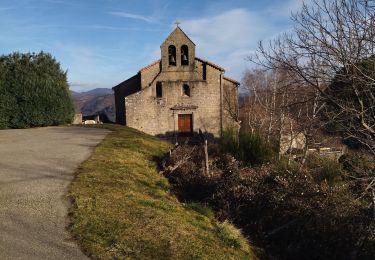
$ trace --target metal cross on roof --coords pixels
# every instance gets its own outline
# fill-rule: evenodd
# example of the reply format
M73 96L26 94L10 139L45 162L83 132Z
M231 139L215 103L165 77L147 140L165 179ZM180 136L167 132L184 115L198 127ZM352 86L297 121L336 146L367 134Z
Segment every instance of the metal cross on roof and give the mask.
M178 28L181 23L179 20L178 20L177 19L175 23Z

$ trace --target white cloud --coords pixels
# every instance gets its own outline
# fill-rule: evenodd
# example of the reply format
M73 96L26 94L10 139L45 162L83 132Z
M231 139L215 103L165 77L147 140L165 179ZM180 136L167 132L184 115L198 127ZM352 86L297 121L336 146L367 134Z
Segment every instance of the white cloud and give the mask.
M115 16L126 18L134 19L144 21L150 23L154 23L157 21L152 17L136 14L125 12L108 12L108 14Z
M256 48L259 41L267 38L271 35L276 34L280 29L277 25L273 24L263 13L258 13L252 12L246 9L232 9L215 16L202 18L198 19L186 20L182 22L182 27L197 45L197 55L210 60L223 66L226 70L228 75L240 80L243 72L250 64L245 60Z
M5 11L11 10L16 8L14 7L0 7L0 12Z
M182 23L183 27L192 38L196 40L201 49L208 55L215 55L230 50L247 47L254 37L256 35L263 34L268 25L263 19L256 14L250 12L245 9L234 9L223 13L217 16L193 20L183 21Z
M122 81L125 75L132 74L123 65L120 57L116 57L108 56L93 48L85 46L81 46L71 43L64 43L60 42L60 43L55 44L54 48L58 54L57 56L61 55L61 63L63 68L68 70L68 78L72 90L80 92L99 87L112 87Z
M269 9L261 11L252 11L248 9L242 8L231 9L213 16L187 20L182 20L181 28L190 36L197 46L196 52L198 57L205 58L224 67L227 75L233 77L238 80L242 78L244 71L253 65L246 59L253 54L258 46L259 41L267 41L278 35L291 29L292 25L287 19L291 13L297 11L301 8L303 0L290 0L283 1Z
M77 25L76 28L83 29L101 30L118 31L150 31L155 32L153 31L158 31L160 30L154 29L143 28L137 27L121 27L117 26L99 25Z
M273 6L266 11L271 15L281 17L290 17L291 14L296 12L300 10L304 2L308 3L308 1L304 0L287 0L283 5L279 6L280 5Z

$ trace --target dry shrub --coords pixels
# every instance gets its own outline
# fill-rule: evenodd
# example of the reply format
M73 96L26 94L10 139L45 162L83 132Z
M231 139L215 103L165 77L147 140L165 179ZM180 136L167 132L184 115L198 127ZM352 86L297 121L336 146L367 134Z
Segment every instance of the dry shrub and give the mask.
M222 218L229 218L250 237L263 247L268 254L281 259L346 259L352 256L365 258L370 257L374 252L374 242L371 238L370 220L360 202L356 201L346 186L329 187L326 183L317 184L309 173L279 169L271 166L267 166L257 169L241 169L240 171L232 170L222 176L226 179L221 182L213 196L214 207Z
M182 200L192 201L207 201L215 188L215 173L213 170L210 175L205 174L204 163L204 152L201 146L180 145L174 149L170 156L168 156L164 163L164 174L169 180L173 187L175 192Z
M344 184L330 186L327 181L323 181L315 176L316 172L282 164L266 165L256 168L250 168L242 167L238 161L229 155L215 157L210 161L211 169L211 174L207 175L204 170L204 156L202 150L199 146L193 147L177 147L168 160L166 174L182 199L187 200L194 200L207 203L215 210L217 218L221 221L229 220L260 246L264 248L267 255L278 259L352 259L356 258L369 259L375 254L375 239L368 207L354 197L348 185Z

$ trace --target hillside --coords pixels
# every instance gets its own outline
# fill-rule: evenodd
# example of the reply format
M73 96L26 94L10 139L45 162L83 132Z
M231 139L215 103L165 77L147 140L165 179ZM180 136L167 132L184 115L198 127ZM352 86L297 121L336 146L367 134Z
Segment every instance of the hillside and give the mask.
M109 125L96 126L107 128L113 131L105 139L94 151L89 159L79 167L75 179L70 186L70 197L73 204L71 210L71 222L70 229L87 254L94 259L256 259L252 247L248 245L244 237L228 223L219 223L215 220L213 212L201 204L193 203L181 203L173 193L167 179L160 174L156 165L155 158L162 158L171 146L166 142L123 126Z
M112 90L107 88L99 88L84 92L80 92L82 93L71 91L71 94L74 100L75 108L76 112L82 112L84 116L87 116L97 114L102 114L106 115L109 120L113 122L115 121L115 105L114 96Z

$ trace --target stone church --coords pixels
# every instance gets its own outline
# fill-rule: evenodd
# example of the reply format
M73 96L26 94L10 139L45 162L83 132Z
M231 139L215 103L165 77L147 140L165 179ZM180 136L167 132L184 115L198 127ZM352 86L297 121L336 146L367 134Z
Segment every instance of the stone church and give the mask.
M152 135L166 136L179 134L186 135L200 132L219 137L224 129L231 127L238 127L238 104L237 99L239 82L224 76L224 68L195 56L196 46L178 25L161 45L161 59L139 70L137 74L114 87L116 111L116 122L139 130Z

